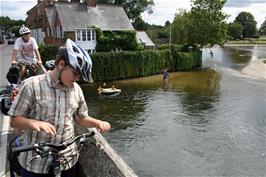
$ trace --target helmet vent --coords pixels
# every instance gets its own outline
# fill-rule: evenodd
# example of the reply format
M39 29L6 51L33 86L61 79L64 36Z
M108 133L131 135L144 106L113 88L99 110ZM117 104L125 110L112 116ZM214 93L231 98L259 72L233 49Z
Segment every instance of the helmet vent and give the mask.
M73 51L77 53L80 53L78 49L74 46L73 47Z
M80 67L81 66L83 65L83 62L81 58L79 57L77 57L77 59Z

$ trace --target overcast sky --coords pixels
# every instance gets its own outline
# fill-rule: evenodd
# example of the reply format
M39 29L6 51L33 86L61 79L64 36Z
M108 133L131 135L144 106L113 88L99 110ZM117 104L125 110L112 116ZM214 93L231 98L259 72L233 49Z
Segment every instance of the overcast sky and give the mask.
M153 7L153 13L150 15L146 13L143 13L142 16L145 21L151 24L164 25L168 19L172 23L174 16L178 9L185 9L190 10L190 0L154 0L155 5ZM223 10L226 14L230 15L227 21L232 22L239 13L243 11L250 12L255 18L258 24L258 28L262 24L266 17L266 0L227 0L227 1ZM21 19L25 20L26 16L26 12L37 4L37 0L0 0L0 16L8 16L12 19L17 19L15 20Z

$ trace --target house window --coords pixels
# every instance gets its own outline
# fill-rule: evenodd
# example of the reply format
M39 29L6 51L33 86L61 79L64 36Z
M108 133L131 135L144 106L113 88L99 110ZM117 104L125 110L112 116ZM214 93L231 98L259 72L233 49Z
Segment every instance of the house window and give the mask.
M61 27L60 26L56 26L56 36L57 38L61 38Z
M87 41L91 41L91 30L87 30L87 38L88 36Z
M87 29L89 30L76 30L76 41L95 41L96 39L96 34L95 30Z
M76 33L76 41L81 41L81 34L80 30L77 30Z
M96 38L96 31L94 30L92 30L92 40L95 40Z
M52 31L52 37L55 37L56 32L55 34L55 28L53 28Z
M87 30L82 30L82 41L87 41L86 38L87 38L86 31Z
M95 49L89 49L87 50L86 50L88 54L95 53Z
M49 27L47 27L47 37L51 36L50 35Z

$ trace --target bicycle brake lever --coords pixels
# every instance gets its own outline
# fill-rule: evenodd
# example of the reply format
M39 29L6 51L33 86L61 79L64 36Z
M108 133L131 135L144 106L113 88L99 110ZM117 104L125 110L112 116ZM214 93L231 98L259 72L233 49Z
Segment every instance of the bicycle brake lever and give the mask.
M26 166L29 166L31 162L31 161L35 160L33 159L41 158L41 155L37 155L33 157L27 162Z
M52 153L48 151L46 152L38 153L40 154L33 157L33 158L28 161L26 165L29 166L31 162L31 161L35 160L34 159L47 157L48 155L52 154Z

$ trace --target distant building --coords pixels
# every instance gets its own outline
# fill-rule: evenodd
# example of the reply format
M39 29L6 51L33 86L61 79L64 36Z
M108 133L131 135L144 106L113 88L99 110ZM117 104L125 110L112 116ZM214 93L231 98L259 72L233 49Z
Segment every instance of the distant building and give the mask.
M38 0L38 4L31 9L27 13L28 15L27 22L32 31L32 36L35 37L38 43L52 44L59 45L63 43L65 38L70 38L78 43L79 45L90 53L94 52L96 45L97 41L96 36L96 31L94 27L98 27L103 31L115 31L134 30L134 29L124 10L121 6L107 5L97 5L95 0Z
M155 49L155 45L146 33L145 31L136 31L136 35L137 41L138 43L143 44L144 48L146 49L153 50Z

